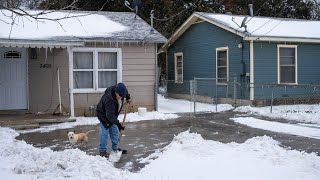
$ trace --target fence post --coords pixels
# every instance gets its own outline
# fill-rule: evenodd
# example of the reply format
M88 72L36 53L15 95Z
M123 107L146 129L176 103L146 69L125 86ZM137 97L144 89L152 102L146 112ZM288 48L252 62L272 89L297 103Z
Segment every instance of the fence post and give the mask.
M217 78L215 81L215 99L216 109L216 113L218 108L217 107L218 105L217 98L218 100L217 95Z
M236 108L236 97L237 99L236 94L236 89L237 91L236 87L237 89L236 84L236 76L233 81L234 91L233 97L234 99L234 105Z
M271 100L270 111L272 114L273 102L273 85L272 87L272 91Z
M196 112L196 103L197 89L197 81L195 76L194 79L194 96L193 94L194 100L194 116Z
M190 80L190 102L192 103L194 100L194 84L193 80Z

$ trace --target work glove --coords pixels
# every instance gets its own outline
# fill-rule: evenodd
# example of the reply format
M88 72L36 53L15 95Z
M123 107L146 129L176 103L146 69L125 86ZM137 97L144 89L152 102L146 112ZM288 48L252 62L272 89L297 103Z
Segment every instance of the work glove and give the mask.
M118 123L116 124L119 130L120 131L125 129L125 127L121 125L121 124L118 120Z
M127 94L126 98L126 102L129 104L133 103L132 102L132 100L130 94Z

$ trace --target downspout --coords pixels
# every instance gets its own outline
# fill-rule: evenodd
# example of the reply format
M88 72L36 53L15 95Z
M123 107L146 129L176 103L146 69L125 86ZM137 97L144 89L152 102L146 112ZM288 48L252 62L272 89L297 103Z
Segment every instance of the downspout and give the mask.
M158 79L159 81L158 74L158 54L157 43L155 43L155 84L154 88L155 86L154 95L154 105L155 107L154 108L156 112L158 109L158 100L157 96L158 92L157 89L158 91Z
M254 100L254 54L253 49L254 51L253 44L253 40L251 40L250 43L250 100Z
M73 117L74 117L74 102L73 85L73 54L70 46L67 46L67 50L69 55L69 91L70 97L69 95L70 99L69 97L70 105L70 116Z

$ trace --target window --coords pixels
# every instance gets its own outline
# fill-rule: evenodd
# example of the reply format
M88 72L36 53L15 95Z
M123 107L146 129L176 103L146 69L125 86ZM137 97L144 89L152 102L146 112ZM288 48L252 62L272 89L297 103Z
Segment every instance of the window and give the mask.
M21 58L21 52L15 51L5 51L3 55L4 59L12 59Z
M297 82L297 46L295 45L278 45L278 83L281 84L296 84Z
M182 83L183 81L183 53L176 53L174 54L175 56L175 82L178 83Z
M120 53L120 49L110 48L112 49L92 49L81 48L73 50L73 89L77 92L103 92L107 88L121 81L121 68Z
M222 47L224 48L217 48L216 51L216 78L217 78L216 82L219 83L227 83L228 81L229 75L229 71L228 52L228 48L226 47Z

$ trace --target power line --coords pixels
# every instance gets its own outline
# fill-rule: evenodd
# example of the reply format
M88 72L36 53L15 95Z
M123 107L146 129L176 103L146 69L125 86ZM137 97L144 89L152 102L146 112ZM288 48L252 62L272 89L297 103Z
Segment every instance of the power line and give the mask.
M271 19L269 20L262 25L258 28L251 32L251 34L262 28L262 27L271 22L277 18L279 18L276 16L279 16L286 8L285 6L280 12L273 17L269 18ZM283 19L281 19L278 24L273 27L273 28L263 35L258 37L256 40L257 40L262 37L263 37L269 33L273 30L282 22L283 22ZM293 5L295 6L300 3L300 0L295 0L291 2L288 6L292 6ZM296 1L298 2L295 2Z

